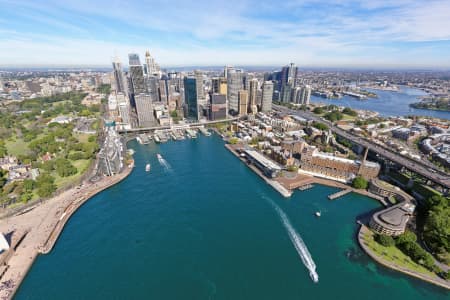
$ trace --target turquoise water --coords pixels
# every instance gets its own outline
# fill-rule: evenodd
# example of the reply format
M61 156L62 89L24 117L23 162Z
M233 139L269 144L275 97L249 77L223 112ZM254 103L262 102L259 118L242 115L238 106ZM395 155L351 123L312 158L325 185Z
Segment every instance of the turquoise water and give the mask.
M425 91L406 87L401 87L401 92L395 92L367 89L378 95L378 98L369 98L366 100L362 101L350 96L344 96L340 99L326 99L319 97L311 96L311 101L317 103L335 104L337 105L350 107L354 109L361 109L379 112L381 116L404 116L408 115L429 116L450 120L450 112L442 111L437 111L420 109L416 109L409 107L409 104L420 101L417 97L426 95Z
M91 199L71 218L52 252L37 259L16 295L16 299L384 299L448 299L444 290L377 266L361 252L355 241L356 217L378 207L378 203L366 197L351 194L334 201L327 200L327 195L334 192L333 188L318 186L304 192L295 192L291 199L283 198L225 149L219 137L213 136L159 145L140 145L132 141L129 146L135 150L136 168L127 179ZM304 241L317 267L319 283L313 283L270 200L279 206L289 218L291 224ZM170 166L164 168L156 158L155 153L161 153ZM143 171L146 161L153 165L150 174ZM313 214L319 209L323 216L317 219Z

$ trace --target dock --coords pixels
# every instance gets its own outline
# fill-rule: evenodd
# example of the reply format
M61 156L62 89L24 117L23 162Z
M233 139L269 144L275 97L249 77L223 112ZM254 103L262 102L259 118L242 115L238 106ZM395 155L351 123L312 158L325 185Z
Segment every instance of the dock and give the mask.
M292 193L292 191L286 188L276 180L272 180L266 177L258 168L251 164L247 163L246 159L240 156L233 147L233 146L229 144L225 144L224 146L233 154L243 162L246 166L252 170L258 175L268 184L271 186L283 196L287 198L291 197Z
M353 191L351 190L353 189L345 189L330 195L328 197L329 200L333 200L341 197Z

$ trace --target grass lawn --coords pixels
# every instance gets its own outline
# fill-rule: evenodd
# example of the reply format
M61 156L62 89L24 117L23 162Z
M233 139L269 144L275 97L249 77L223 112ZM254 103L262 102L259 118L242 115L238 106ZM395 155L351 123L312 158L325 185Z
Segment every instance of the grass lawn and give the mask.
M89 167L91 160L89 159L85 159L83 160L71 161L72 164L76 167L78 171L75 175L67 177L62 177L57 174L54 170L51 175L55 177L55 184L56 184L58 188L62 187L77 181L87 169Z
M18 156L19 155L25 155L29 153L28 143L22 140L23 139L19 139L13 138L15 139L9 139L5 141L5 145L10 155Z
M379 244L374 240L374 236L372 232L368 232L363 235L363 239L369 248L377 254L381 258L388 262L410 270L419 273L431 276L436 276L434 273L428 270L424 267L416 263L409 257L402 252L395 246L389 247L385 247Z
M88 134L78 133L73 133L73 136L78 139L79 142L84 143L88 142L88 138L93 135Z

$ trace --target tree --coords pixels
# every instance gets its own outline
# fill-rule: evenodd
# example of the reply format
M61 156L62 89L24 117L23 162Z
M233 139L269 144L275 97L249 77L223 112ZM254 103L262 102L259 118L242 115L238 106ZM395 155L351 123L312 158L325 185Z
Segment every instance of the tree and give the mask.
M323 131L327 131L329 128L326 124L318 122L315 122L315 120L312 124L312 126L318 129Z
M43 167L41 168L47 172L51 172L53 169L54 171L55 165L54 161L50 160L43 162L41 167Z
M90 137L89 135L88 142L95 142L96 141L96 137L92 135Z
M322 114L324 113L324 109L321 107L316 107L313 109L313 113L318 114Z
M346 114L350 116L357 116L357 112L351 109L352 108L345 107L342 112L342 113Z
M423 235L424 240L429 248L435 253L438 259L444 261L448 260L448 253L450 250L450 207L448 199L439 195L435 195L427 199L425 206L427 210L426 213Z
M417 237L414 232L408 231L404 231L406 232L400 235L396 238L396 245L400 245L405 243L409 243L413 242L413 243L417 241Z
M331 111L333 112L329 112L324 115L324 118L332 122L334 122L342 119L343 117L342 113L338 111Z
M55 184L51 183L44 183L38 188L38 192L37 192L39 196L43 197L47 197L51 196L56 189L56 188Z
M238 138L234 137L233 137L229 139L229 143L232 144L232 145L237 144L238 140Z
M382 234L379 234L375 236L375 240L380 244L383 246L388 247L394 246L395 244L395 243L394 239L390 236Z
M33 195L31 193L27 192L27 193L22 194L20 198L20 201L26 203L30 200L31 200L31 199Z
M35 185L35 181L31 179L25 179L23 182L23 189L27 192L29 192L33 190Z
M55 161L56 169L57 174L62 177L67 177L73 175L77 173L77 169L73 166L69 160L63 158L59 158Z
M368 181L364 178L362 176L358 176L353 180L352 185L353 187L357 189L367 189L368 185Z

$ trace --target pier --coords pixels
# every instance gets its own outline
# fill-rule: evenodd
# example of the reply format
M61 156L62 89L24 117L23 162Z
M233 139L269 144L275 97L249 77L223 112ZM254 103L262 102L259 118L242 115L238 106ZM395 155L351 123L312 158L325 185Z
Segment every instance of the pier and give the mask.
M226 148L243 162L251 169L257 174L267 183L271 186L283 196L287 198L291 196L292 195L292 191L286 188L281 184L278 181L272 180L268 178L255 166L251 164L247 163L246 159L242 157L237 153L235 148L231 145L229 144L225 144Z
M344 189L346 190L342 190L336 193L329 195L328 198L329 200L333 200L341 197L353 191L351 190L353 189Z

